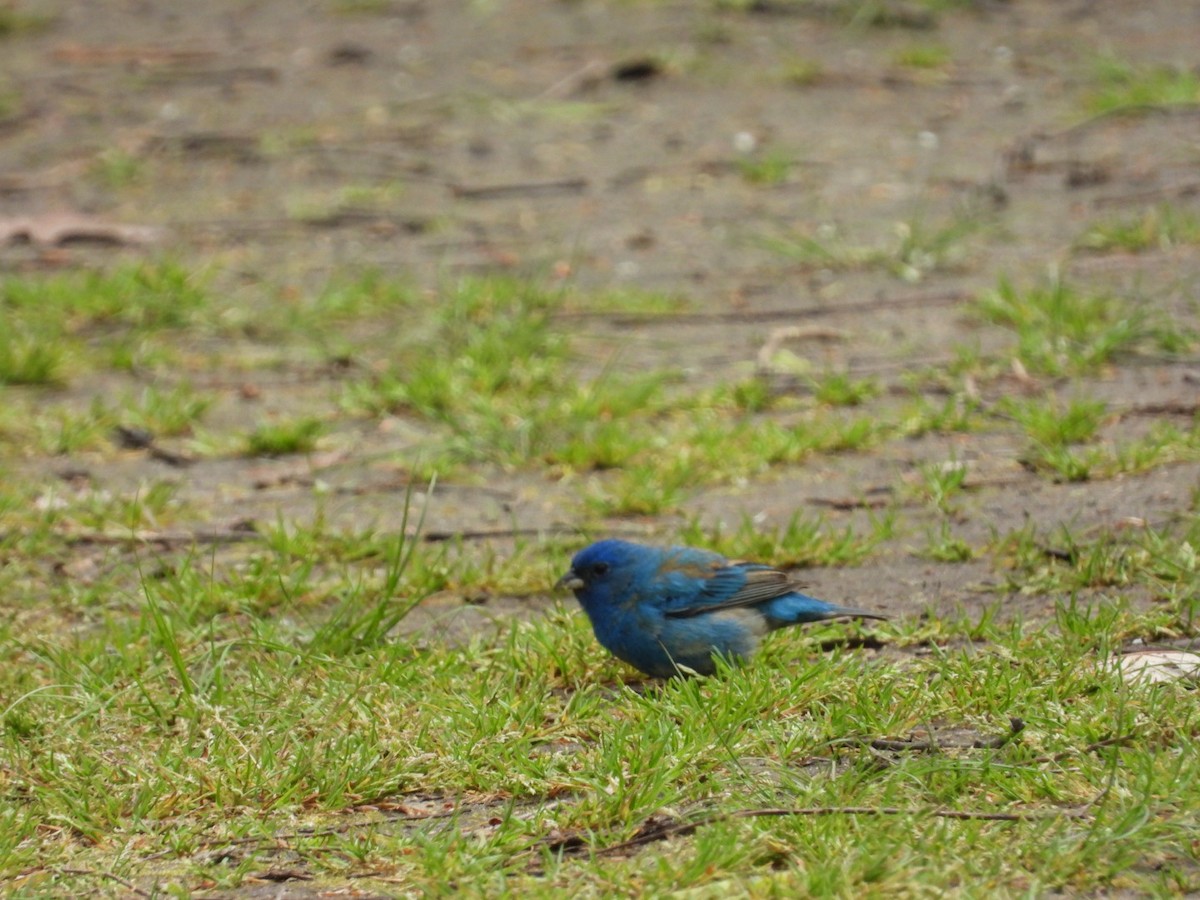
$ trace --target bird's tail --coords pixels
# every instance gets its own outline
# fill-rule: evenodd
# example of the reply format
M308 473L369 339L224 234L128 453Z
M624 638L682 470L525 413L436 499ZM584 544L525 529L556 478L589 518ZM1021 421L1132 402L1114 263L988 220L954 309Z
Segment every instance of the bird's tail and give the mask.
M842 606L813 598L799 593L791 593L762 605L760 609L767 619L769 627L773 629L793 625L841 617L847 617L869 619L887 619L887 615L863 609Z

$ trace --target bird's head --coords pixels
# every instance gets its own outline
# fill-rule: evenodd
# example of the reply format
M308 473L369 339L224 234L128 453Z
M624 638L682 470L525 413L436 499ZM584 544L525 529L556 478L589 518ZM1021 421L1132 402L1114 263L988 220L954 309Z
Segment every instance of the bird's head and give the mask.
M558 581L556 587L568 587L585 606L614 602L624 594L646 548L623 541L610 539L595 543L577 553L573 559L570 568Z

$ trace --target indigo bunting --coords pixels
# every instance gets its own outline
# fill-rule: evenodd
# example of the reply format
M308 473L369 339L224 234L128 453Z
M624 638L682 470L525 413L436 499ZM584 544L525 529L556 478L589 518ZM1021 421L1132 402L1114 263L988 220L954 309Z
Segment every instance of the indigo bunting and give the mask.
M786 573L766 565L729 560L712 551L685 547L655 548L613 539L597 542L579 552L556 586L570 588L586 612L599 642L617 657L653 677L669 677L686 673L713 674L715 653L737 663L751 656L763 635L780 627L842 616L883 619L887 616L860 609L843 607L806 596Z

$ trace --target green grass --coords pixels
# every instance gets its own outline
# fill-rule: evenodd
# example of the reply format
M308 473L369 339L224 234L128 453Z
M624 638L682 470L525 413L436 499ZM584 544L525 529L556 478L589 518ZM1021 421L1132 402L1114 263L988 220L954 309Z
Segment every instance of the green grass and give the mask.
M1085 540L1065 526L1052 534L1043 534L1032 524L993 539L991 550L1005 575L1007 589L1027 593L1065 593L1098 588L1142 588L1169 602L1190 610L1190 599L1200 585L1200 568L1197 564L1196 547L1200 545L1200 517L1185 517L1179 526L1154 527L1149 525L1124 531L1105 530ZM1191 633L1190 617L1181 633Z
M329 7L333 13L344 15L384 15L392 11L395 6L394 0L330 0Z
M891 0L840 0L836 3L822 4L814 8L810 0L781 0L773 6L779 10L812 8L815 13L824 16L831 16L846 25L859 28L892 28L924 31L937 27L939 16L942 12L966 5L965 0L919 0L915 3L898 3ZM713 6L719 10L746 12L756 9L755 0L711 0Z
M630 671L602 653L580 613L563 607L453 648L379 630L429 589L407 585L410 548L392 542L381 549L389 563L379 582L361 583L347 568L332 622L315 617L289 557L259 556L264 578L213 579L197 564L114 597L75 632L2 626L5 646L21 663L1 666L0 750L9 797L0 845L0 869L11 889L45 894L109 889L105 874L169 892L244 885L281 866L320 885L353 877L360 888L438 890L450 880L551 897L567 886L639 884L639 891L730 890L737 884L792 894L896 891L966 879L995 892L1096 890L1118 882L1138 890L1195 888L1191 845L1198 778L1193 697L1186 689L1125 684L1111 666L1116 647L1129 638L1187 626L1185 605L1137 618L1116 596L1100 607L1064 600L1050 626L944 622L870 626L899 647L924 646L924 656L871 660L860 651L819 648L842 625L773 635L754 664L707 679L629 690ZM613 855L603 849L672 822L698 822L695 830ZM292 586L267 608L245 602L272 573ZM870 742L916 735L915 749L872 749ZM942 812L1017 816L1015 821L940 819ZM742 818L741 813L780 808L811 813ZM1011 734L1013 716L1024 729L999 745L970 745ZM980 650L956 647L965 635L988 641ZM945 747L919 750L930 736Z
M1163 347L1164 331L1153 322L1151 313L1145 308L1115 294L1099 293L1073 285L1060 277L1031 287L1021 288L1003 278L997 288L978 297L975 306L981 319L1010 329L1016 340L1015 355L1029 371L1053 375L1092 372L1146 345Z
M1110 420L1104 403L1082 399L1073 399L1065 405L1054 398L1039 397L1020 400L1010 399L1001 404L1004 416L1011 418L1021 426L1029 443L1021 461L1029 468L1049 475L1057 480L1081 482L1139 472L1162 465L1199 459L1200 425L1184 429L1167 422L1156 422L1141 436L1125 441L1114 438L1101 442L1099 437L1102 426Z
M213 400L211 396L196 392L185 383L173 388L146 387L122 392L116 397L109 397L106 392L98 392L87 402L59 403L51 392L23 392L11 387L4 397L4 415L0 417L0 447L5 443L26 453L66 455L83 451L112 453L116 447L114 431L118 426L146 430L152 438L192 436Z
M528 414L528 403L546 400L563 372L567 346L563 335L551 329L550 314L560 301L559 296L519 282L489 281L463 281L439 298L432 327L408 335L409 346L398 348L396 365L369 383L352 385L346 401L349 407L370 413L410 411L446 425L462 438L476 437L481 445L504 443L515 449L522 444L521 430L534 425Z
M120 403L117 415L125 420L123 424L143 428L158 436L172 437L191 434L213 402L213 397L197 392L189 384L181 384L173 388L163 389L152 386L144 388L137 396L127 398Z
M1180 414L1149 421L1095 400L1095 381L1142 349L1163 352L1166 326L1125 295L1098 296L1074 287L1001 290L978 302L966 324L1011 342L1032 377L1061 379L1041 392L1003 398L1011 360L966 347L951 363L859 380L842 367L810 368L789 387L751 374L756 335L725 369L699 373L655 366L651 339L628 325L690 309L688 298L647 290L594 292L499 276L448 281L429 291L374 272L309 287L270 283L256 306L173 263L153 263L89 275L9 277L0 288L6 335L57 354L47 374L0 387L0 796L0 884L15 895L95 894L233 892L292 874L314 890L532 895L894 895L953 892L968 884L989 895L1197 891L1194 809L1200 807L1194 691L1124 683L1115 660L1128 642L1194 637L1200 582L1200 494L1183 485L1168 521L1122 527L1062 525L1058 509L977 538L998 494L973 475L996 460L995 444L1024 449L1020 488L1073 491L1045 480L1097 480L1200 460L1200 422ZM985 569L968 615L902 614L885 623L829 624L771 634L753 664L706 679L650 685L599 647L576 604L550 587L579 546L622 529L801 570L816 596L863 565L882 573L861 605L896 612L915 590L942 604L941 585ZM353 442L373 440L369 476L438 472L431 514L496 516L516 533L496 540L420 539L416 512L374 524L355 509L378 497L281 484L265 514L248 474L277 465L233 455L287 454ZM210 490L212 465L156 469L113 441L119 425L182 441L234 472ZM256 429L226 414L251 397L246 379L280 411ZM844 506L807 508L831 474L857 473ZM278 386L316 374L327 390L288 407ZM524 512L552 508L546 533L527 539ZM205 545L171 537L210 526L229 541ZM219 517L251 509L252 531ZM1187 322L1171 324L1179 347L1187 347ZM890 565L920 568L890 583Z
M909 408L903 410L896 429L899 434L912 438L933 433L967 433L978 429L981 419L978 400L959 393L954 393L940 402L919 395Z
M691 307L687 296L678 293L650 290L634 287L621 287L599 292L591 291L586 292L570 291L564 299L563 312L569 315L573 313L600 314L627 314L644 316L667 315L688 311Z
M863 452L877 445L897 430L895 425L867 414L847 416L817 408L793 424L785 425L771 419L760 420L745 417L736 409L710 406L700 400L642 422L626 421L624 430L614 429L612 438L622 449L620 468L594 483L587 497L589 511L602 516L642 516L676 511L684 500L704 486L732 484L777 469L798 465L820 454Z
M121 189L134 184L143 179L145 174L145 163L139 157L119 148L113 147L99 153L92 164L92 176L104 186L113 189Z
M65 353L58 344L29 335L20 334L15 328L4 327L0 334L0 384L17 385L52 385L63 381L65 365ZM0 325L8 324L0 318Z
M807 516L797 513L781 526L774 528L744 517L736 529L730 530L719 525L707 527L695 518L682 528L680 534L683 543L707 547L735 559L749 559L788 568L851 565L860 564L884 541L894 536L896 519L893 512L871 517L870 528L860 535L852 526L839 527L826 522L822 516Z
M1095 78L1099 85L1088 97L1086 102L1089 113L1096 114L1127 110L1136 111L1149 108L1200 103L1200 76L1184 68L1174 68L1163 66L1137 66L1118 59L1106 58L1097 62Z
M1147 210L1139 215L1108 220L1091 225L1076 241L1076 247L1082 250L1099 253L1119 252L1138 253L1155 250L1166 250L1183 245L1194 245L1200 243L1200 215L1167 204Z
M879 393L879 386L874 379L855 379L843 372L830 372L811 380L814 396L818 402L833 406L859 406Z
M168 334L201 324L202 313L211 311L203 277L172 261L116 266L112 270L51 276L11 276L0 278L0 384L56 384L98 369L143 367L157 359L155 347Z
M45 31L52 27L58 14L49 14L43 10L30 11L29 7L37 8L37 4L27 3L8 2L0 6L0 39L11 39Z
M779 73L780 80L787 84L797 87L809 87L820 83L825 75L824 67L819 61L802 58L796 58L787 62L782 68Z
M71 455L79 452L99 450L107 447L109 433L115 423L110 411L97 399L86 408L78 409L54 407L35 416L32 423L36 436L36 448L39 452L57 456Z
M737 167L743 179L748 183L753 185L776 186L787 182L795 163L794 155L781 150L768 150L737 161Z
M968 264L971 239L985 227L986 221L982 215L971 211L961 211L940 221L930 222L920 216L894 223L892 239L885 244L860 244L847 237L834 225L821 226L813 233L798 230L762 239L764 247L804 267L842 271L884 271L905 282L917 282L936 272L956 271Z
M59 334L72 334L91 329L99 330L125 328L143 330L180 327L192 323L194 315L206 302L203 279L177 262L166 261L161 263L125 265L109 271L46 277L9 277L0 282L0 308L42 330Z
M289 219L317 227L346 212L359 213L378 212L381 219L389 215L389 211L394 210L406 191L407 184L398 178L381 183L351 184L334 188L303 188L288 196L284 202ZM296 152L297 146L303 146L303 136L298 136L296 143L288 143L288 136L272 135L269 139L263 138L267 152L280 155Z
M943 463L925 464L920 467L921 482L917 492L934 507L944 512L948 512L953 508L955 499L961 496L965 485L968 472L967 466L954 460Z
M936 562L945 563L955 563L968 561L975 557L976 551L964 540L954 535L950 525L947 521L943 520L936 529L929 529L925 546L921 548L918 555Z
M18 116L24 108L25 102L20 90L14 86L6 79L0 77L0 122L12 119Z
M272 305L275 314L271 320L254 322L256 331L278 336L280 340L296 340L299 336L313 343L328 359L353 359L361 341L356 324L389 322L419 306L422 301L421 293L403 280L385 278L377 270L369 270L348 277L339 272L317 291L301 291L291 284L280 285Z
M917 44L896 51L892 57L894 63L905 68L921 71L935 71L942 70L948 67L952 61L952 55L948 48L935 44Z
M595 487L588 500L594 508L610 515L642 515L674 508L690 486L727 481L744 473L799 460L814 452L850 451L869 446L882 432L882 426L868 418L846 419L814 411L809 422L785 429L768 422L759 428L743 418L747 409L762 409L768 402L763 384L722 386L707 392L671 391L672 372L622 373L619 353L597 378L579 378L575 358L580 341L572 312L580 308L579 300L524 283L496 279L459 282L441 296L425 329L412 329L409 346L392 347L390 363L380 373L349 383L343 398L344 409L364 415L416 415L444 429L444 440L434 453L448 466L484 461L525 468L546 463L570 472L622 469L612 484ZM876 383L831 372L811 382L817 400L829 406L860 405L878 392ZM659 295L626 293L601 295L587 309L659 313L664 301Z
M1111 442L1080 448L1059 444L1033 444L1023 460L1031 469L1049 474L1058 480L1079 481L1110 478L1143 471L1164 465L1200 459L1200 426L1185 430L1164 421L1156 424L1144 436L1125 442Z
M250 455L263 456L277 456L298 453L306 453L312 451L325 427L322 420L307 416L294 419L267 422L258 426L245 437L245 452Z
M1056 447L1087 442L1095 437L1105 417L1106 407L1103 402L1080 399L1073 399L1065 405L1052 399L1034 398L1026 401L1010 400L1004 404L1005 409L1022 427L1031 441L1043 447Z

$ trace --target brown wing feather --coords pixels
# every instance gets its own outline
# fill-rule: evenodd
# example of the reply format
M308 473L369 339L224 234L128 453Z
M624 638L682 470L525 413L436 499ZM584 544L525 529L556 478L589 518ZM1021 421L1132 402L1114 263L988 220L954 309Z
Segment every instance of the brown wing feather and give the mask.
M726 609L751 606L794 592L802 588L801 584L792 580L787 574L779 570L770 568L745 570L746 582L735 594L723 600L670 611L666 615L675 618L685 618ZM732 561L728 564L731 568L738 565L739 561Z

